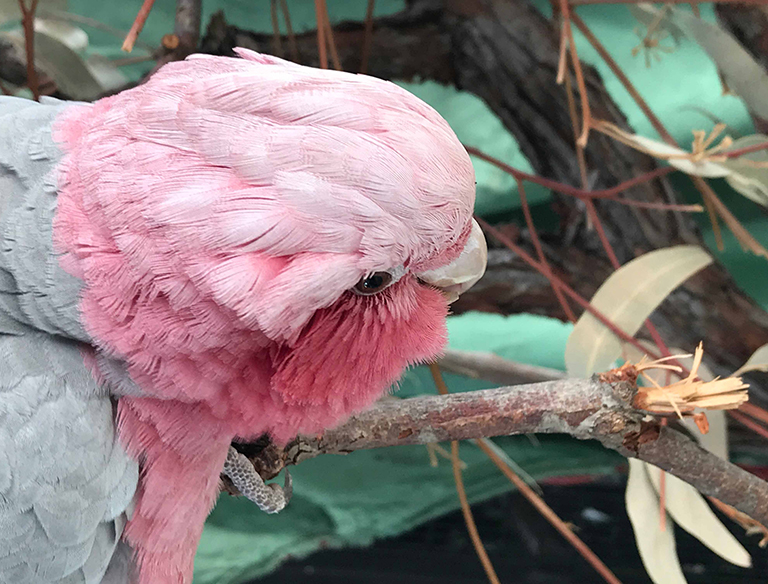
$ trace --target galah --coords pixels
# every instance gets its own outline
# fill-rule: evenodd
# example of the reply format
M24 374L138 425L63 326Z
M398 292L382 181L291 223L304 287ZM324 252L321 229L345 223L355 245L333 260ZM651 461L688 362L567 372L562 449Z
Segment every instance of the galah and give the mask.
M223 471L268 512L285 504L283 490L263 483L230 444L267 434L280 445L300 434L319 434L380 398L408 365L437 357L446 342L445 320L450 300L477 281L485 269L486 244L472 214L476 186L471 161L449 126L433 109L394 84L366 76L308 68L240 48L237 58L196 55L164 67L141 86L90 104L0 98L0 552L0 583L123 583L174 584L191 583L195 551L205 519L216 500Z

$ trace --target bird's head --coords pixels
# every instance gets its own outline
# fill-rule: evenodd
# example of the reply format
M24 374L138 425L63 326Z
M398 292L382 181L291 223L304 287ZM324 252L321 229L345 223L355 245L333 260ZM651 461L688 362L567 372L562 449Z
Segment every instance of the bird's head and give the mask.
M253 387L283 413L267 428L278 440L326 427L374 401L411 363L435 358L445 344L448 303L480 278L485 269L486 249L482 232L472 218L476 184L470 159L448 124L431 108L397 85L370 77L304 67L245 50L238 50L241 59L199 56L165 66L143 86L102 101L64 121L60 134L68 152L65 192L71 193L61 208L58 236L73 268L87 282L83 312L92 335L111 350L135 361L132 373L161 388L155 374L180 351L203 378L215 358L248 370L239 355L269 355L269 389ZM124 333L125 313L150 315L164 327L151 327L131 344ZM203 394L182 388L174 388L189 400ZM159 350L154 360L134 357Z

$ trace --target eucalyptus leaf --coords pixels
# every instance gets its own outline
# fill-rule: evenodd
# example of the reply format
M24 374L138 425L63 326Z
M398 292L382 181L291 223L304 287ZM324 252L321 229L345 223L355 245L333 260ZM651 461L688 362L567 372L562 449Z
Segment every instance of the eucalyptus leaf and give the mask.
M665 479L665 505L667 511L674 521L716 554L733 564L745 568L751 566L751 557L746 550L727 529L710 508L700 493L693 487L667 472ZM659 493L661 488L661 470L651 465L645 465L648 476L656 492Z
M759 150L718 164L731 172L724 178L732 188L749 199L763 206L768 207L768 150ZM751 135L735 140L730 150L735 150L768 142L768 135ZM751 163L761 163L765 166L758 167Z
M76 52L81 52L88 48L89 42L88 34L81 28L66 22L55 20L36 18L34 26L37 34L45 34L60 41Z
M750 357L745 364L734 373L734 376L738 376L750 371L761 371L765 372L768 371L768 343L758 348Z
M107 58L101 55L94 54L86 59L86 65L103 89L102 93L125 86L128 82L127 77Z
M715 63L722 74L729 88L741 97L753 113L764 119L768 119L768 74L763 68L730 33L719 26L705 21L690 12L677 8L669 8L671 21L683 31L690 38L696 41Z
M619 328L631 336L635 335L644 322L670 293L692 275L711 263L712 257L698 246L682 245L648 252L626 264L609 276L594 295L590 304ZM611 331L589 312L584 312L575 325L566 345L565 358L567 370L570 376L585 378L596 372L608 369L621 354L621 342Z
M687 584L677 555L673 524L667 520L664 531L660 527L660 502L647 471L648 465L641 461L630 458L628 479L625 494L625 501L628 515L633 528L639 553L650 578L656 584Z
M37 68L44 72L52 78L64 94L73 99L86 101L93 100L109 89L115 89L114 78L108 78L106 71L107 65L102 61L95 63L86 61L84 57L71 49L67 44L45 32L37 32L35 36L35 60ZM1 37L7 39L23 50L24 42L23 32L18 30L0 33Z
M687 174L709 178L721 178L729 175L729 170L725 168L719 163L715 163L708 161L695 162L691 160L683 158L671 158L666 160L670 165ZM691 153L677 147L639 135L632 135L632 140L641 149L655 154L664 156L671 155L686 155Z

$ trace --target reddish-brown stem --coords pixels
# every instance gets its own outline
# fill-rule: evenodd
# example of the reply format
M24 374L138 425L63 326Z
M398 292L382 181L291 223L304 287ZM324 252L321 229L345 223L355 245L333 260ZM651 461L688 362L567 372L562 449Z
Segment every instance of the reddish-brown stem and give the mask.
M570 24L571 19L568 0L560 0L560 5L561 17L563 20L564 31L567 36L569 49L574 69L581 102L582 118L582 131L576 142L583 147L587 143L591 120L590 108L585 83Z
M327 8L326 0L319 0L321 6L323 21L323 26L324 26L330 54L334 69L339 71L342 69L334 38L333 32Z
M701 205L695 204L688 205L686 204L671 204L656 202L642 201L638 201L631 199L615 197L605 199L616 202L629 206L663 211L678 212L686 212L699 213L704 211L704 209Z
M664 141L672 145L678 145L674 139L637 91L634 86L619 66L600 42L586 25L575 12L571 16L571 20L598 53L621 83L649 120L654 128Z
M727 158L737 158L746 154L764 150L768 149L768 142L763 142L758 144L724 152L721 155Z
M650 351L634 338L619 328L562 280L553 273L546 273L542 265L509 238L478 216L474 217L484 229L500 242L516 254L524 261L543 275L553 284L560 286L564 293L584 309L589 312L613 333L622 340L637 348L652 359L659 359L657 355Z
M314 0L315 4L317 28L317 39L319 59L320 67L327 70L328 66L327 52L325 36L324 15L322 10L323 6L322 0Z
M730 410L729 413L731 417L743 425L764 438L768 439L768 429L759 424L749 417L738 411L734 410Z
M764 424L768 424L768 411L765 410L751 403L747 402L740 406L740 411L764 423Z
M365 33L361 59L360 73L366 73L371 49L373 33L373 19L375 0L368 0L365 21Z
M518 192L526 223L528 227L534 247L541 263L546 272L547 278L552 272L551 267L548 262L542 247L540 241L529 207L525 190L522 180L517 179ZM558 285L553 283L552 288L560 305L567 317L572 322L576 322L576 317Z
M130 29L126 36L121 49L126 52L131 52L137 38L144 26L154 4L155 0L144 0Z
M286 27L289 45L291 50L291 57L293 61L298 63L300 59L298 49L296 38L292 26L289 11L285 0L280 0L281 11L282 11Z
M283 53L281 35L278 18L277 5L277 0L271 0L270 5L271 20L273 31L273 51L278 57L283 57Z
M585 203L588 215L595 229L602 246L614 270L618 270L621 266L621 265L608 239L604 229L596 211L593 201L586 199Z
M455 440L451 442L451 461L457 493L467 529L476 552L491 584L501 584L488 556L477 529L466 494L461 471L461 464L459 456L459 442ZM449 391L443 379L437 363L431 363L429 366L436 388L441 395L448 395Z
M27 84L35 100L39 101L40 97L39 82L35 67L34 44L34 21L38 0L32 0L29 10L26 6L25 0L18 0L22 16L22 23L24 31L25 41L27 77Z
M592 199L584 199L585 205L590 223L594 226L608 259L615 270L619 269L621 265L607 236ZM587 177L586 162L584 154L584 144L576 138L577 128L577 115L570 82L566 84L569 107L569 111L574 131L575 144L582 182L582 187L586 189L587 183ZM645 326L657 346L664 356L669 356L669 351L650 320L646 320ZM576 55L572 52L572 62L574 69L578 70L579 65ZM581 99L587 99L586 94L582 94Z
M546 503L516 474L499 458L497 454L482 441L478 440L476 444L517 488L536 509L539 513L547 519L550 523L578 552L598 573L605 581L611 584L622 584L612 572L600 559Z
M584 199L589 198L602 198L613 199L626 190L664 176L675 171L673 167L667 166L658 168L626 181L608 189L586 190L528 173L519 170L489 155L474 147L464 145L468 153L487 162L508 173L516 179L532 182L562 194Z

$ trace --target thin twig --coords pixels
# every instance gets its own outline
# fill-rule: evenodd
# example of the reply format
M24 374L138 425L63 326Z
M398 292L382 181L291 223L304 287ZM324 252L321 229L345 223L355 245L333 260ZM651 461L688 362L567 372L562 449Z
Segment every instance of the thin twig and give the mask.
M360 73L366 73L371 50L373 35L373 19L375 0L368 0L365 21L365 33L361 59Z
M660 357L651 352L636 339L619 328L562 280L552 273L546 274L541 264L505 235L479 217L475 217L483 229L516 254L525 262L550 280L550 283L557 283L567 295L584 309L589 312L613 333L622 340L637 348L652 359L656 359Z
M338 53L336 47L335 41L326 2L325 0L319 0L321 4L323 16L323 25L325 29L325 32L331 59L334 69L341 71L341 65Z
M582 131L578 138L577 143L583 147L587 144L591 117L588 97L585 83L570 24L570 13L568 0L560 0L561 16L563 20L564 30L568 40L568 46L570 53L581 101L582 119Z
M768 439L768 429L754 421L749 417L738 411L729 411L730 416L735 420L759 435Z
M476 552L491 584L501 584L488 556L478 532L465 491L462 475L458 441L454 440L451 443L451 460L456 488L467 529ZM435 384L440 394L447 395L448 390L438 367L435 363L431 363L429 367Z
M664 141L671 145L677 146L677 143L658 118L653 112L623 71L592 32L575 12L571 14L571 20L597 52L621 83L649 120L654 128ZM571 0L573 4L579 3Z
M610 584L622 584L615 576L584 542L577 537L574 533L527 483L517 475L509 465L481 438L474 442L520 491L523 495L536 509L543 516L555 527L587 562ZM472 540L490 581L498 582L496 575L477 532L466 497L461 479L461 472L458 465L458 441L453 440L452 445L452 459L455 479L465 518ZM429 367L438 392L442 395L448 395L449 391L437 364L431 363Z
M643 208L668 212L681 212L700 213L706 210L700 204L675 204L647 201L641 201L625 198L613 197L605 200L607 200L639 208Z
M27 83L35 101L39 101L40 95L39 81L35 67L34 40L35 33L34 28L34 21L38 0L32 0L30 8L26 7L25 0L18 0L20 9L22 14L22 23L24 31L26 55Z
M528 203L524 186L522 180L517 179L518 193L526 222L532 241L542 266L546 271L545 277L553 272L547 260L541 244L539 238ZM576 322L576 317L563 293L558 285L553 284L552 288L560 305L567 317L572 322Z
M322 11L323 5L322 0L314 0L315 6L317 28L316 26L317 34L317 40L320 68L324 69L328 68L327 50L325 36L325 31L323 9Z
M609 240L592 199L584 199L587 214L590 224L594 227L603 248L614 270L618 270L621 266L617 256ZM566 82L566 88L568 97L569 111L574 133L575 145L583 188L587 189L587 177L586 160L584 150L586 144L576 137L578 124L574 100L570 83ZM670 356L669 350L653 324L647 318L644 325L663 356ZM575 70L579 69L578 57L573 52L572 57L572 64ZM661 493L662 502L665 497L663 487ZM584 92L580 99L589 99Z
M293 30L290 17L289 11L285 0L280 0L280 4L286 27L289 45L291 50L292 61L299 63L300 59L296 37Z
M481 441L477 441L478 446L536 509L577 551L598 573L605 581L611 584L621 584L620 580L612 572L600 559L573 531L544 501L541 497L537 494L507 465L499 458L497 454Z
M675 167L667 166L658 168L628 180L608 189L586 190L521 171L493 157L474 147L465 145L464 147L469 154L486 161L509 174L517 179L532 182L559 193L580 198L613 198L627 190L676 171Z
M126 52L131 52L138 36L143 28L154 4L155 0L145 0L139 10L131 27L125 38L121 49Z
M577 161L580 173L581 187L586 190L588 187L588 180L584 147L579 142L579 122L576 108L576 104L568 68L566 59L564 63L565 71L564 80L569 114L573 132ZM587 217L591 222L591 217Z
M740 407L740 411L747 415L760 421L765 424L768 424L768 412L762 408L754 404L747 402Z
M763 142L751 146L747 146L742 148L731 150L720 153L727 158L737 158L747 154L768 149L768 142Z
M271 0L270 4L271 20L273 31L273 50L274 54L280 57L283 57L283 52L281 38L281 34L278 19L277 4L277 0Z
M118 29L100 21L95 19L68 12L45 8L43 5L38 13L41 17L68 22L73 22L93 28L107 33L121 39L125 38L127 34L126 31ZM152 53L156 48L148 43L144 42L139 39L135 39L134 47L139 47Z

